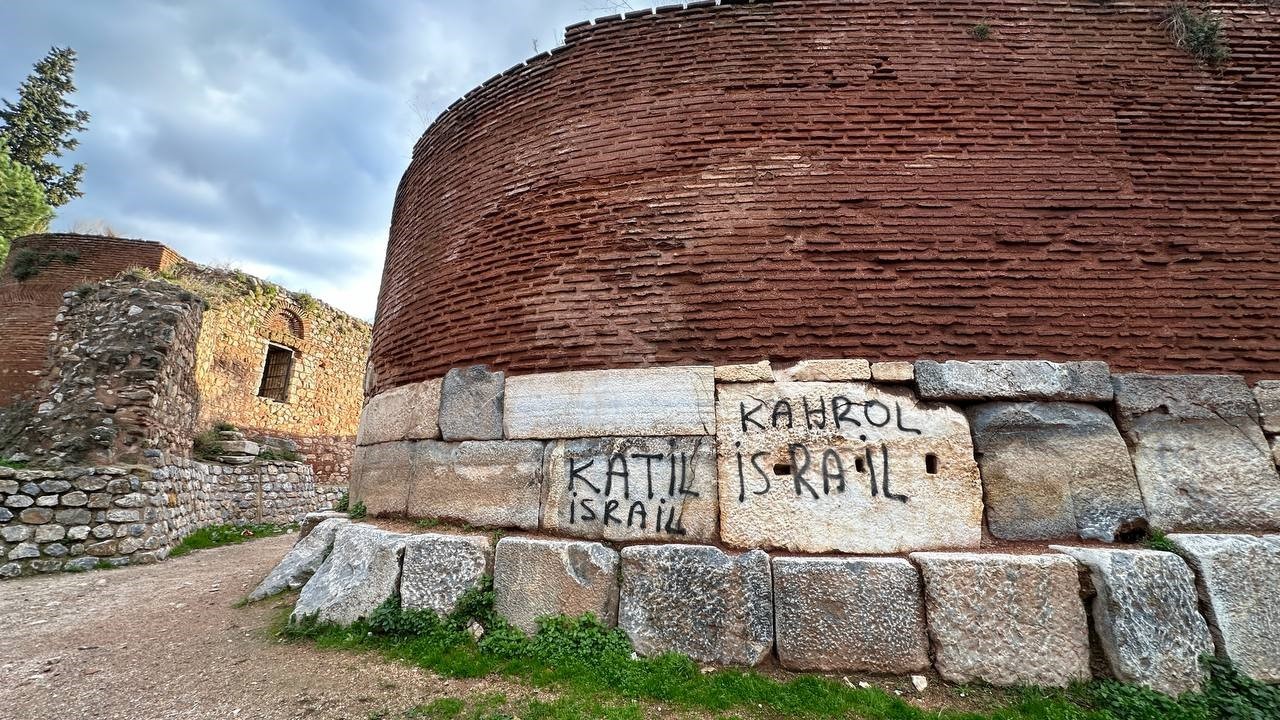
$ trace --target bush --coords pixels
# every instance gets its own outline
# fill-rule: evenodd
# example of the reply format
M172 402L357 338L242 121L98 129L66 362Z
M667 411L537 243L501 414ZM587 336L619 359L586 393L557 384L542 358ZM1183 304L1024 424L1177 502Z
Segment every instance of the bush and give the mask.
M348 512L350 501L349 492L344 490L335 504L334 509L340 512Z
M365 505L362 501L357 501L350 509L348 514L351 519L360 520L364 519L367 515L367 509Z
M984 22L973 25L970 29L970 35L974 38L980 40L988 40L991 34L991 30L990 25Z
M1174 2L1167 11L1162 25L1176 45L1204 64L1215 66L1225 62L1229 57L1230 53L1222 34L1222 17L1203 6L1198 12L1184 2Z
M24 248L13 255L13 261L11 267L11 273L14 278L20 281L24 281L37 275L42 270L55 262L61 262L66 265L72 265L79 261L80 254L76 251L63 251L39 252L30 248Z

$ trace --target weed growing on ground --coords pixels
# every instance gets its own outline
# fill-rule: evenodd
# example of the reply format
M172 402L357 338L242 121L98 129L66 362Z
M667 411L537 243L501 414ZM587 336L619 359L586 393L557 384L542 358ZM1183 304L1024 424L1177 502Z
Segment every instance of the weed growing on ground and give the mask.
M276 536L295 530L297 526L292 524L283 525L269 524L217 525L200 529L185 538L171 550L170 557L180 557L194 551L241 543L254 539Z
M301 455L294 451L284 448L269 446L263 446L257 458L261 461L275 461L298 462L301 460Z
M340 512L348 512L349 510L350 499L348 491L343 491L334 506L334 509Z
M362 501L357 501L350 509L348 513L350 518L356 520L363 520L367 515L367 509L365 505Z

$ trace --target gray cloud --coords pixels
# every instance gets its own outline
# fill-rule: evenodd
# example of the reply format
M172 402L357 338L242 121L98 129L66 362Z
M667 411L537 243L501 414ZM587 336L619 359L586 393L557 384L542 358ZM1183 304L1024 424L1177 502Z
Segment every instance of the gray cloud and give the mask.
M60 209L54 229L68 229L79 221L103 221L122 235L164 241L194 261L235 264L296 289L306 289L351 313L372 318L394 192L417 138L435 116L463 93L498 72L558 42L564 25L606 13L610 0L365 0L292 0L192 3L162 0L0 2L5 42L0 44L0 97L9 97L50 45L69 45L79 52L76 102L94 116L70 162L86 163L85 196Z

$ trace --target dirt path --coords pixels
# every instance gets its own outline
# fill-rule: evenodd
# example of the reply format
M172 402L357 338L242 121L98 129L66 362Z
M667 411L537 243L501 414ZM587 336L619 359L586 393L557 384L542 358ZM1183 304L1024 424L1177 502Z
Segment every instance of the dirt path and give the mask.
M142 720L181 718L365 718L381 712L394 716L439 696L457 697L474 691L503 692L513 699L529 691L502 682L450 680L370 655L322 651L306 644L282 645L270 636L269 625L280 605L269 601L245 608L232 607L285 553L297 536L288 535L193 554L152 566L27 578L0 583L0 718L16 720L107 718Z

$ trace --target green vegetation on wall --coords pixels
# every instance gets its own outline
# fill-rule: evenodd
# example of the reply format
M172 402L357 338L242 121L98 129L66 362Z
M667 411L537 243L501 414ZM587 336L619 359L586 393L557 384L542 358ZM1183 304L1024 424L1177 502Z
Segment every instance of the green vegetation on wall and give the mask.
M1177 46L1194 57L1200 62L1212 66L1220 65L1229 58L1230 52L1222 33L1222 17L1205 6L1193 10L1186 2L1174 2L1167 11L1162 26Z

